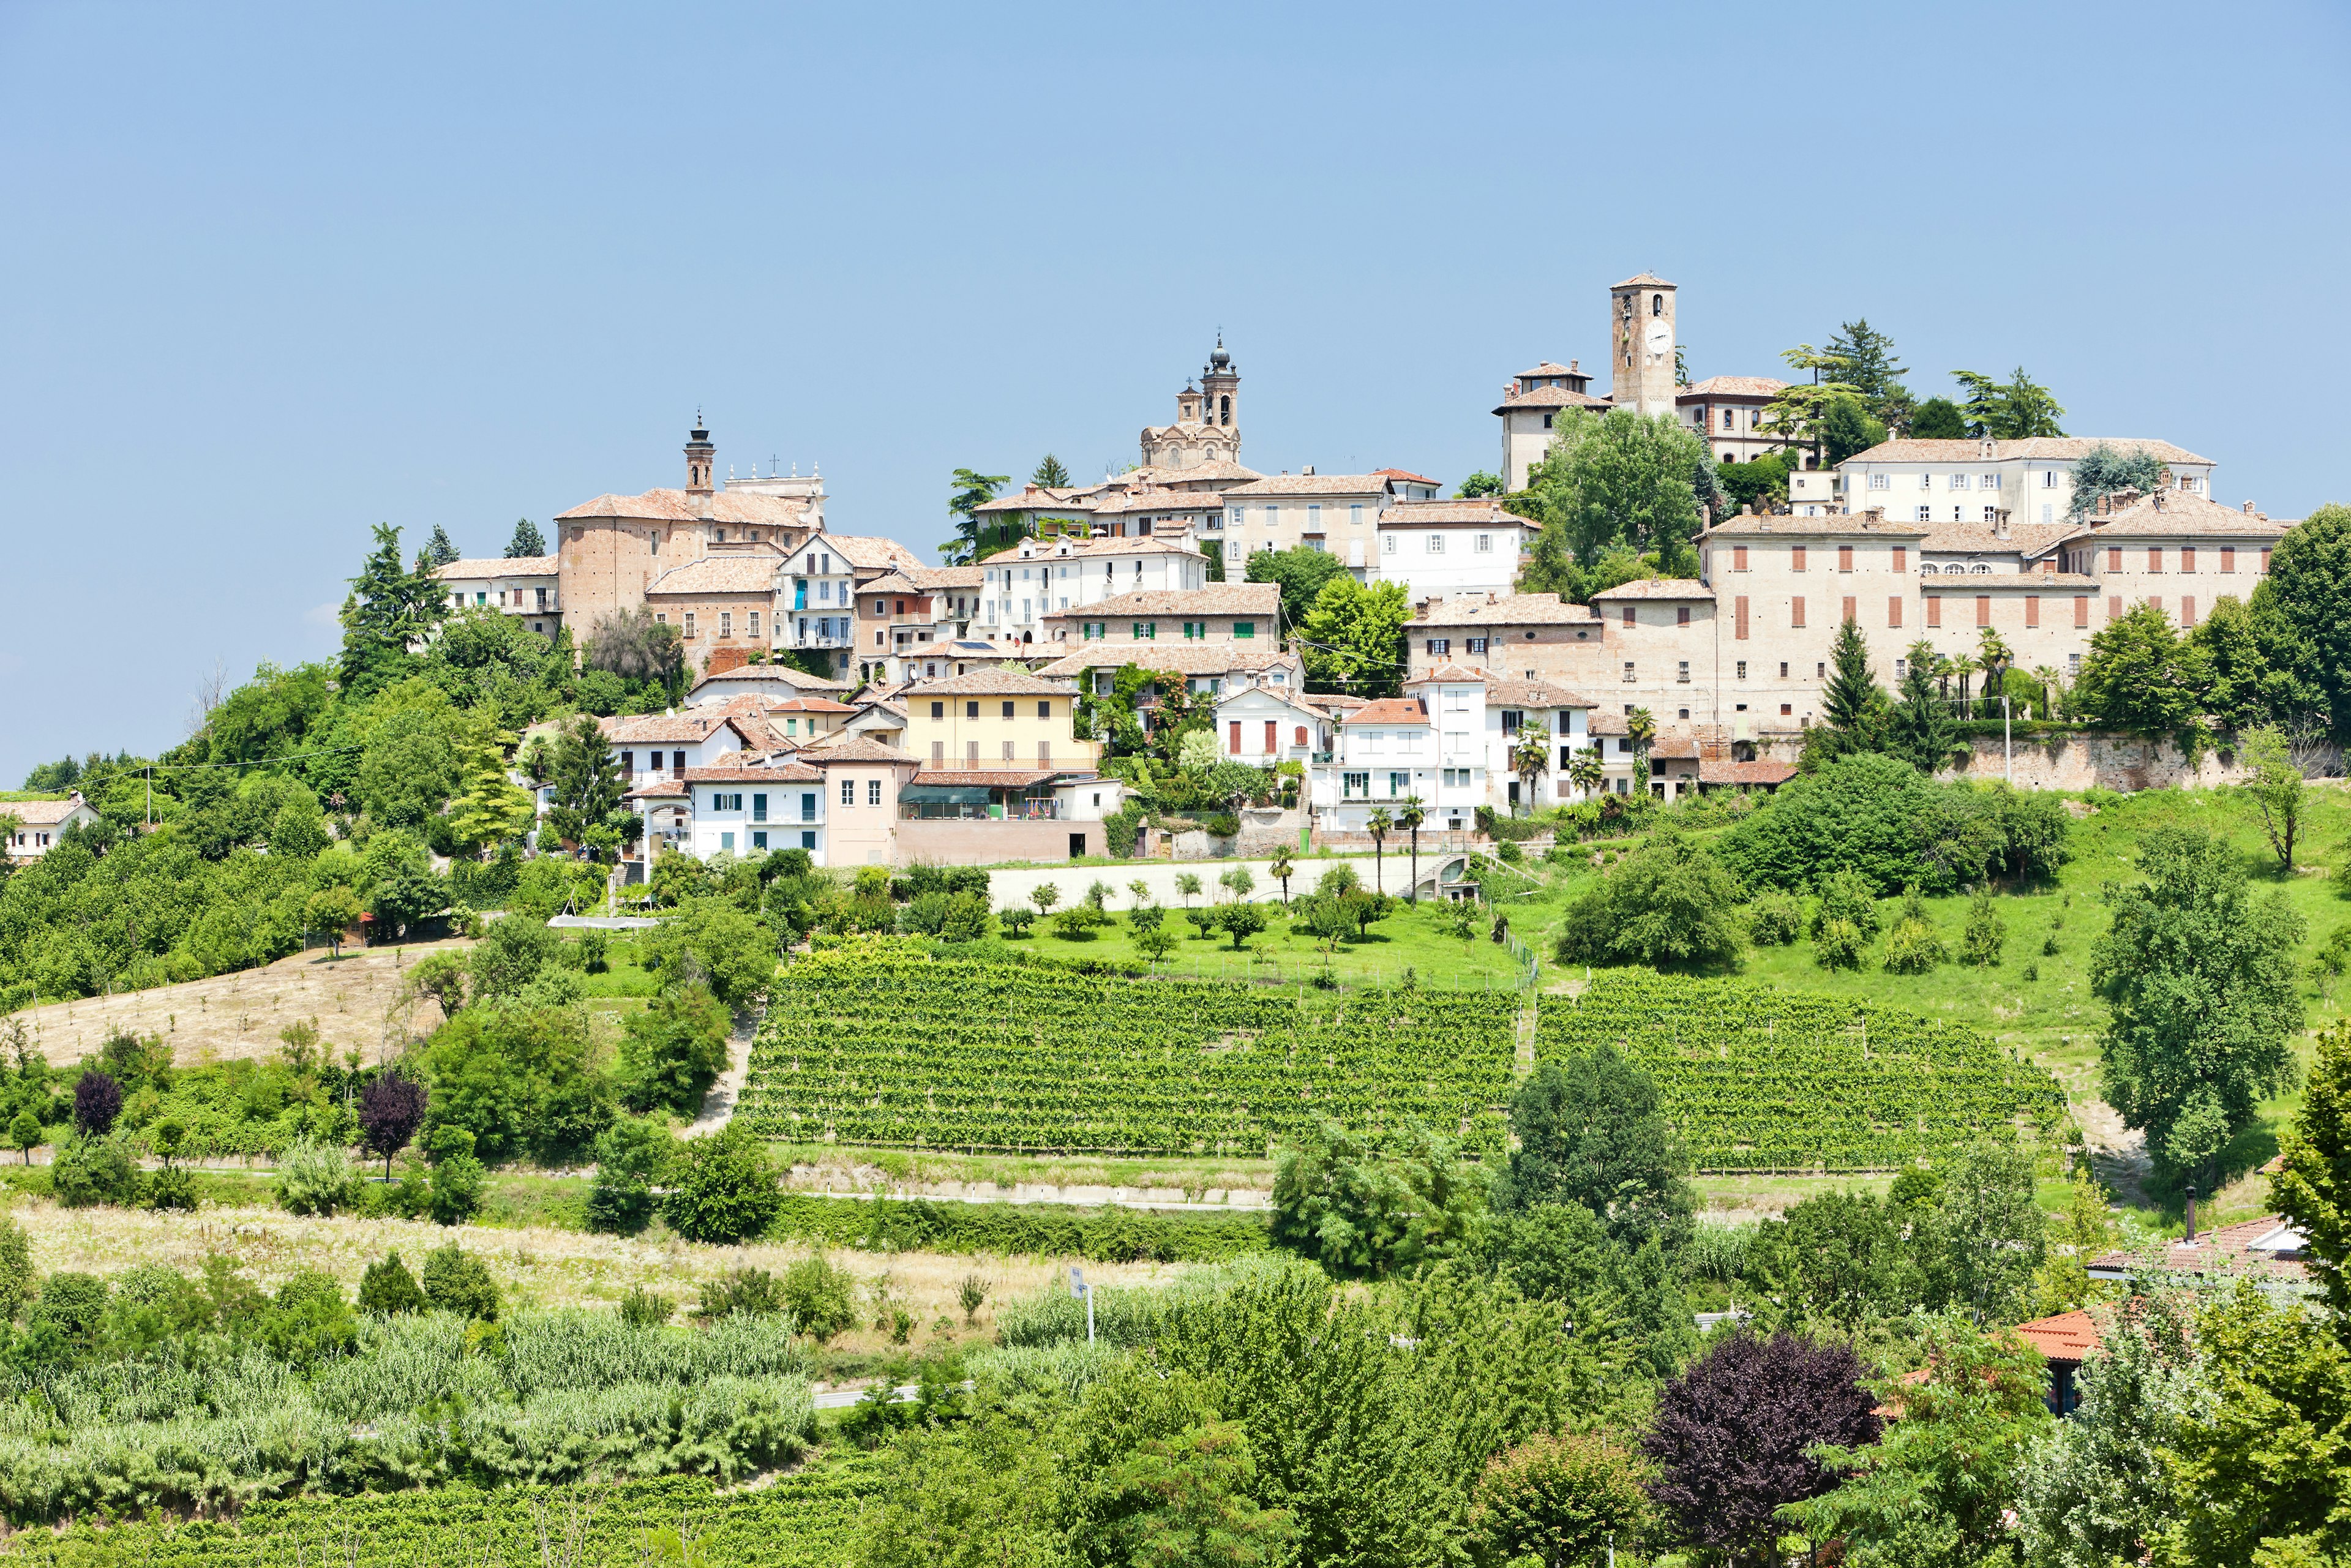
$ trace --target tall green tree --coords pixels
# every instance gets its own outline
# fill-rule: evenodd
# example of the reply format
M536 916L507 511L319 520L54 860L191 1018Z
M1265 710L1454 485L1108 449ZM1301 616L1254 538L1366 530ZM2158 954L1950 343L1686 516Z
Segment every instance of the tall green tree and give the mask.
M1068 470L1053 454L1048 453L1037 465L1030 477L1030 483L1045 488L1067 488L1072 484Z
M1635 1247L1654 1238L1677 1245L1697 1212L1689 1157L1667 1118L1654 1079L1609 1046L1584 1056L1541 1062L1511 1099L1511 1128L1519 1142L1494 1198L1499 1209L1521 1209L1553 1204L1580 1204L1604 1224L1614 1239Z
M548 824L558 837L569 842L584 843L590 829L610 825L610 820L619 810L624 787L609 742L593 715L576 716L561 731L555 748Z
M2252 774L2245 788L2261 814L2264 833L2279 862L2280 875L2288 876L2294 872L2296 845L2304 832L2310 807L2303 770L2294 759L2285 737L2274 727L2262 727L2242 737L2243 759Z
M1922 640L1908 647L1899 685L1900 699L1887 716L1885 748L1930 777L1948 762L1958 743L1957 730L1946 701L1937 689L1935 674L1939 656L1930 643Z
M2316 508L2279 540L2273 552L2271 573L2255 591L2251 610L2263 626L2272 665L2308 694L2314 706L2324 709L2337 739L2351 738L2351 507L2331 504Z
M461 559L461 554L442 526L436 524L423 553L424 560L434 568L445 566Z
M549 553L546 542L538 526L527 517L518 519L504 554L506 559L522 559L544 556Z
M1488 471L1480 470L1468 475L1457 487L1457 498L1475 498L1503 494L1504 483L1500 477Z
M2147 880L2111 890L2112 925L2093 947L2091 978L2110 1013L2102 1045L2106 1097L2130 1128L2146 1130L2149 1149L2169 1170L2204 1177L2222 1146L2252 1123L2259 1102L2285 1082L2292 1070L2291 1040L2301 1028L2304 1009L2293 957L2305 927L2282 891L2254 897L2242 864L2226 841L2187 828L2163 827L2143 839L2139 863Z
M1399 691L1405 664L1405 626L1411 611L1404 583L1389 580L1363 584L1342 572L1326 580L1293 639L1304 662L1312 690L1374 697L1392 696Z
M1269 582L1280 585L1283 635L1295 635L1304 623L1322 588L1334 578L1346 573L1338 557L1328 551L1301 548L1286 550L1259 549L1249 554L1246 563L1246 581Z
M450 614L449 600L422 554L413 567L402 565L398 528L381 523L372 530L376 547L368 554L340 613L344 635L340 665L341 689L346 697L364 696L407 674L434 632Z
M2241 731L2260 726L2270 716L2273 698L2280 699L2290 718L2296 706L2270 665L2257 623L2247 603L2233 595L2221 595L2189 635L2189 646L2202 657L2210 683L2201 705L2207 714L2229 729Z
M2308 1270L2325 1290L2341 1337L2351 1347L2351 1021L2339 1019L2320 1036L2305 1087L2304 1103L2283 1139L2283 1168L2272 1186L2274 1201L2304 1238L2310 1257Z
M1689 542L1698 526L1698 505L1690 478L1710 456L1704 442L1669 415L1644 416L1622 408L1600 415L1573 411L1559 423L1552 446L1528 481L1545 531L1558 530L1565 554L1588 569L1610 545L1623 545L1640 554L1656 556L1662 570L1675 575L1695 570L1695 557Z
M1838 394L1824 401L1819 417L1819 439L1823 461L1832 467L1885 441L1887 428L1868 413L1857 396Z
M1957 403L1947 398L1938 396L1929 398L1919 403L1912 418L1907 434L1917 439L1964 439L1967 433L1965 417Z
M2201 743L2197 725L2211 685L2210 663L2204 651L2178 635L2161 608L2140 603L2096 632L2069 699L2074 711L2092 723L2150 739L2170 737L2189 749Z
M951 476L948 511L957 518L956 537L941 546L942 559L951 565L969 564L978 559L984 549L984 528L976 509L992 500L1009 481L1009 476L987 476L967 467L957 467Z
M1907 371L1896 356L1893 340L1861 319L1842 324L1824 348L1823 379L1850 386L1870 417L1889 427L1901 424L1910 410L1911 401L1902 380Z
M2011 440L2064 435L2058 422L2065 413L2047 389L2032 382L2021 365L2007 382L1999 382L1987 373L1958 370L1951 373L1968 393L1962 408L1969 438Z
M1835 753L1882 749L1886 721L1885 692L1873 674L1868 646L1855 622L1849 620L1841 622L1831 646L1832 673L1823 693L1823 716L1835 738Z

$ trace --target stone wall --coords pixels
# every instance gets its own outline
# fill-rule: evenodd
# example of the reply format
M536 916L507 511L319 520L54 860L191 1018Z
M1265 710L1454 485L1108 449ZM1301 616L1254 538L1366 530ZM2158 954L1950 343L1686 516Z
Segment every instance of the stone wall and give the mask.
M2213 787L2244 782L2246 772L2241 755L2230 747L2209 747L2194 769L2178 746L2169 740L2148 742L2114 734L2075 732L2016 737L2013 744L2013 781L2019 789L2050 789L2076 791L2097 788L2121 792L2187 786ZM1978 736L1970 738L1970 754L1962 766L1940 774L1939 778L1997 781L2004 777L2002 739L1997 736ZM2343 769L2340 751L2328 751L2321 771L2338 776Z

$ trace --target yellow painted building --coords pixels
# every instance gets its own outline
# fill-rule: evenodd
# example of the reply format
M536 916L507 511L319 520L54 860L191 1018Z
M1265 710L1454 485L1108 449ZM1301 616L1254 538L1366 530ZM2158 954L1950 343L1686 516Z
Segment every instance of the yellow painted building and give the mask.
M1021 670L981 671L915 684L897 699L906 707L905 748L908 755L930 769L1074 769L1093 768L1100 758L1100 743L1075 737L1072 716L1078 693L1073 683L1049 680Z

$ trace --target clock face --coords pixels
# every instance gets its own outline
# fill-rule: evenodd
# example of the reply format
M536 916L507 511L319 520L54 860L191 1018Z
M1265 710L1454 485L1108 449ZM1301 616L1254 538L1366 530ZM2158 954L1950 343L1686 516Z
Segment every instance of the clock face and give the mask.
M1661 320L1653 324L1647 330L1646 344L1650 351L1656 353L1664 353L1670 348L1671 335L1669 327Z

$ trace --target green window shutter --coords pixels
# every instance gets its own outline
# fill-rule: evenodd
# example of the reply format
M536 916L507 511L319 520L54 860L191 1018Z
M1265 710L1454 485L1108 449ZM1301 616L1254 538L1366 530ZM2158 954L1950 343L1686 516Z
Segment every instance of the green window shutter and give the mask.
M1254 639L1254 622L1240 621L1234 623L1234 635L1236 639Z

